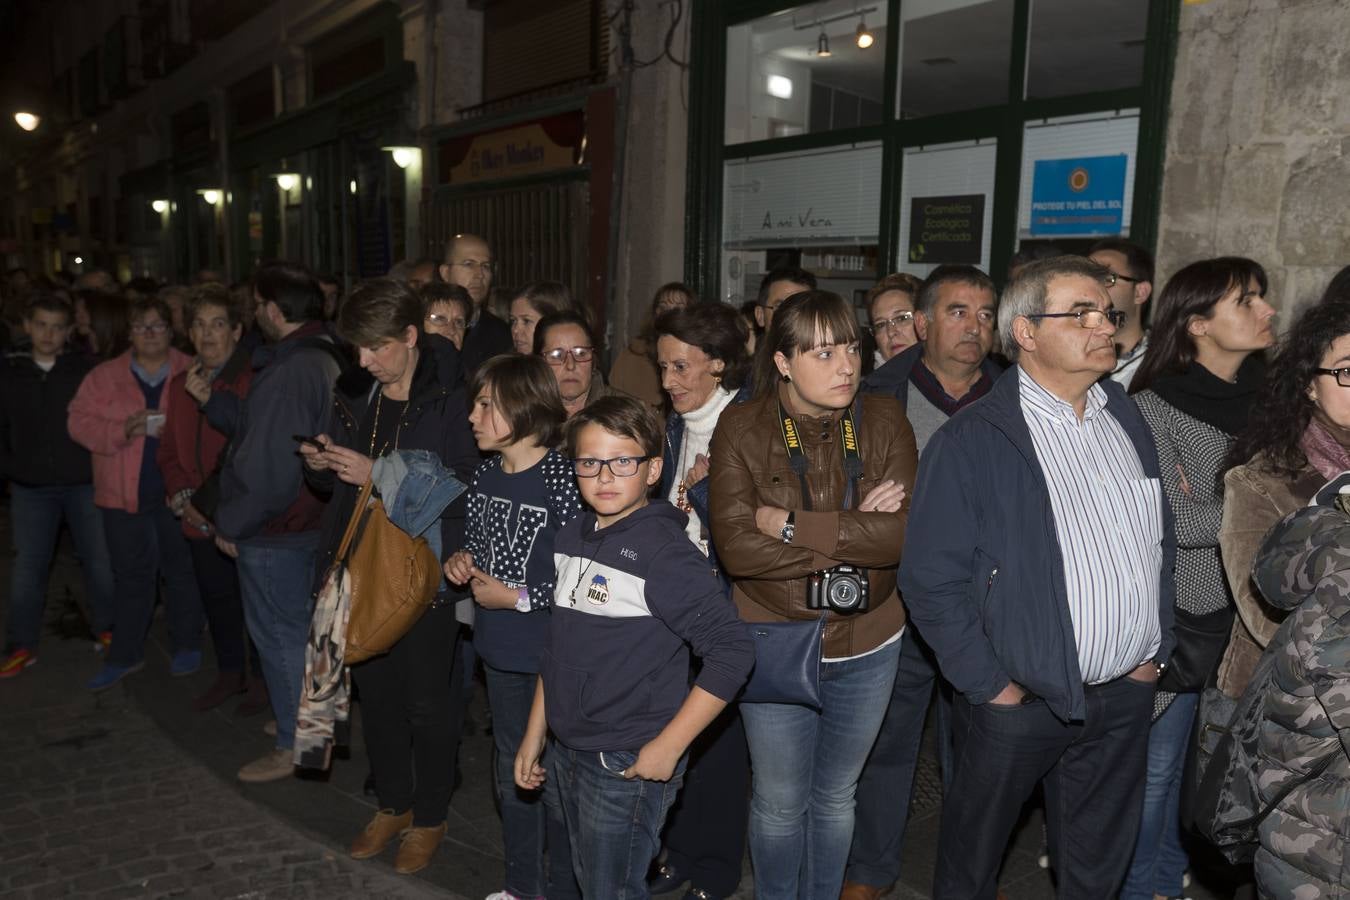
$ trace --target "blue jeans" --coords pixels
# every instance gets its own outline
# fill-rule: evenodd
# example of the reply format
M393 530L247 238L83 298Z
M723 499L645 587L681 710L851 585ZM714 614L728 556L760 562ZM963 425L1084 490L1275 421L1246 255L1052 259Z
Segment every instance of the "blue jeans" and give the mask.
M496 757L495 775L500 798L505 858L505 890L518 897L527 898L546 896L551 900L581 897L573 870L568 834L557 792L557 785L549 778L540 791L532 792L519 789L514 783L514 760L526 730L538 679L538 675L499 670L484 664ZM544 861L546 848L548 862L546 876Z
M637 750L596 752L574 750L554 741L548 750L553 759L548 776L556 781L567 825L576 877L584 897L626 900L650 897L646 884L647 871L660 849L660 831L682 784L687 759L682 759L668 783L624 778L622 773L637 760Z
M314 565L319 536L316 531L288 537L285 544L238 543L238 566L245 621L260 657L262 671L277 724L276 749L290 750L293 746L299 699L303 686L305 656L312 610L311 596L314 579Z
M1150 900L1154 895L1179 896L1183 891L1183 878L1188 862L1180 830L1180 791L1186 755L1199 698L1199 693L1177 694L1165 711L1152 725L1149 732L1147 768L1142 817L1133 856L1120 897L1124 900Z
M824 664L821 670L822 710L787 704L741 703L741 710L752 763L752 795L749 840L755 875L755 894L762 900L835 900L840 893L854 829L855 795L860 774L879 732L896 676L903 639L860 659Z
M926 714L936 696L936 742L944 789L950 780L952 765L950 722L950 701L930 650L912 629L902 639L897 674L883 722L858 783L854 833L846 871L846 881L887 888L899 880L902 849Z
M109 665L134 666L144 659L144 643L151 623L159 578L163 579L170 640L173 651L201 650L205 617L187 543L179 523L167 506L159 504L133 514L113 509L102 509L107 546L111 559L115 588L115 627L108 657Z
M11 487L11 530L16 552L11 575L6 642L9 648L36 650L39 641L50 570L60 526L63 519L70 530L84 579L87 613L93 635L111 630L113 623L114 582L100 511L94 506L92 485L48 486L26 486L14 483Z

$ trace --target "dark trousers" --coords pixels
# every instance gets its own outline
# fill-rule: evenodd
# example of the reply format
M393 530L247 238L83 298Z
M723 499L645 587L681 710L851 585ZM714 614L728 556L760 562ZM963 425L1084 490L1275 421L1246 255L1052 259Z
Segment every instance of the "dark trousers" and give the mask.
M390 651L351 668L360 694L364 737L381 808L403 813L412 808L414 827L437 826L446 820L451 795L455 751L459 736L452 726L450 694L451 674L458 632L452 605L430 608Z
M938 685L935 735L945 795L949 789L952 771L950 702L931 653L911 626L903 637L895 683L881 730L865 765L856 793L855 824L845 881L887 888L899 879L901 854L926 715Z
M246 648L252 646L247 637L238 574L234 560L220 552L212 539L187 540L197 582L217 661L217 668L222 673L243 673ZM252 648L253 671L257 677L261 677L256 648Z
M166 506L160 504L135 514L113 509L101 509L114 579L115 626L108 662L113 665L128 667L140 663L144 656L144 642L152 619L159 576L163 578L170 639L173 651L201 649L204 615L187 543L177 520Z
M693 741L683 787L670 813L663 837L668 862L680 874L689 878L692 886L715 896L728 896L735 892L740 880L748 828L750 780L749 754L738 705L732 703Z
M1042 700L1014 706L971 705L958 696L954 705L955 769L951 792L944 804L934 888L935 900L994 900L999 866L1022 806L1042 780L1045 793L1051 866L1058 876L1058 896L1067 900L1096 900L1117 895L1128 867L1141 815L1154 686L1122 677L1106 684L1086 688L1085 721L1066 724L1054 716Z

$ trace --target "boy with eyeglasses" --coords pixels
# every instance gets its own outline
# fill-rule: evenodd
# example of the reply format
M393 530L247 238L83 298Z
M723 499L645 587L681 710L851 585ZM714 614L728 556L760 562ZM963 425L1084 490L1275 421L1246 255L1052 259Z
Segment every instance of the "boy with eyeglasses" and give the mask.
M684 535L684 514L665 501L647 499L661 475L662 426L653 411L634 398L611 396L594 402L569 420L564 441L589 511L565 525L555 538L556 584L550 633L528 726L516 758L515 783L527 790L538 789L548 776L555 780L574 847L573 862L584 897L646 896L646 871L660 847L660 830L682 784L688 746L740 690L753 666L754 652L749 636L704 557ZM689 650L702 661L691 689ZM541 764L549 730L556 738L547 751L548 773Z

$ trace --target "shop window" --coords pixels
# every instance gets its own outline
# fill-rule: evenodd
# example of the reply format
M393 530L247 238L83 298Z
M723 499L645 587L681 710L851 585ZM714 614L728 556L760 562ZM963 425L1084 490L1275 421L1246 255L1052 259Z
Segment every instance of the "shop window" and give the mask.
M725 143L731 144L877 124L883 121L887 3L882 0L861 4L847 0L834 0L790 9L727 29Z
M997 146L994 139L905 148L901 180L901 214L897 270L925 278L939 265L947 263L976 265L985 272L989 271Z
M721 298L734 305L756 296L760 279L770 269L784 265L798 265L815 273L820 287L859 301L876 279L881 187L882 149L879 141L865 144L728 161L724 170L724 208Z
M1064 250L1079 250L1081 240L1104 236L1129 236L1139 123L1139 109L1036 120L1025 125L1020 190L1018 238L1051 241Z
M923 0L901 3L900 89L898 95L898 118L907 119L999 105L1008 102L1014 0Z
M1143 0L1032 0L1026 88L1026 99L1044 99L1082 93L1138 87L1142 82L1148 3Z

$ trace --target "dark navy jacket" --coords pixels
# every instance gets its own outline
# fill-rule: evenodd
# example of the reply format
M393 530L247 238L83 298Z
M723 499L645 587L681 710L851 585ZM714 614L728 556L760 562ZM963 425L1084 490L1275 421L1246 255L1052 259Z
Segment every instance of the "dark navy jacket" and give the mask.
M1085 718L1084 689L1067 597L1064 569L1046 480L1020 406L1017 365L999 379L990 393L951 418L930 440L920 461L898 580L912 620L937 656L943 675L974 705L990 701L1012 680L1046 701L1053 714L1066 721ZM1118 384L1107 381L1107 410L1129 435L1148 478L1159 478L1158 457L1151 433L1138 410ZM1175 538L1171 510L1163 493L1163 528L1159 607L1162 641L1156 658L1166 661L1174 647L1173 629Z
M26 351L16 351L6 356L0 366L0 476L26 486L83 485L92 482L90 451L70 438L67 427L67 409L85 376L99 361L95 358L72 352L59 354L50 372L43 371Z
M549 729L565 746L582 751L638 750L660 733L680 709L689 692L690 649L703 663L694 683L720 699L731 701L742 687L754 664L754 646L732 603L685 532L686 516L666 501L656 500L597 532L595 514L588 511L564 525L555 538L556 585L549 639L540 664Z
M685 428L684 420L680 414L672 412L667 421L663 460L662 478L658 490L659 497L668 499L673 483L684 474L677 471L680 458ZM710 521L709 480L706 476L686 490L686 497L701 521L706 526ZM730 596L731 582L720 567L711 539L708 543L708 558ZM752 393L748 383L738 390L731 400L732 406L750 400Z
M861 387L862 392L892 396L901 404L902 408L906 408L910 381L910 375L916 363L921 359L924 348L923 342L919 342L901 352L864 378ZM987 355L980 365L981 372L993 380L997 380L1004 370Z

